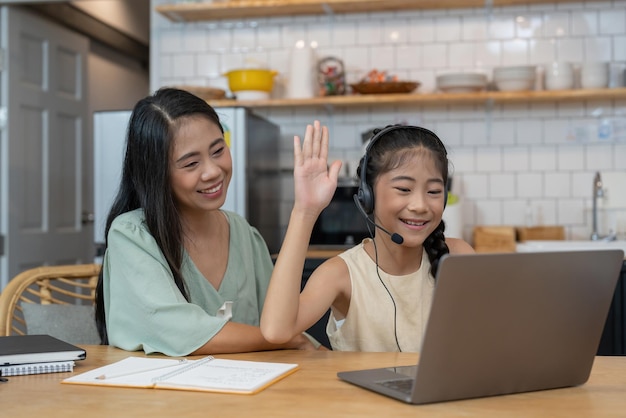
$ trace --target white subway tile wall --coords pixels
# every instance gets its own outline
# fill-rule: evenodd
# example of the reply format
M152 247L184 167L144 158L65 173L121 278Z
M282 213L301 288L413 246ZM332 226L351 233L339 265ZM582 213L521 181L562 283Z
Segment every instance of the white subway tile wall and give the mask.
M194 84L228 89L223 73L251 61L263 64L279 72L274 97L284 94L288 76L290 50L297 40L316 41L318 57L335 56L344 60L347 82L356 82L371 69L385 70L402 78L420 81L419 92L432 92L436 87L436 76L448 72L480 71L490 76L493 67L511 65L543 65L555 61L608 61L611 66L610 86L623 86L626 67L626 0L595 2L549 3L513 7L361 13L341 15L279 17L187 23L171 22L153 10L151 34L151 88L169 85ZM471 242L474 225L565 225L567 239L587 239L591 232L592 182L595 171L626 171L626 98L616 100L501 104L382 105L351 108L265 108L256 110L282 127L281 167L286 171L281 207L284 229L288 220L293 200L293 183L288 173L292 163L292 137L303 133L305 124L317 119L328 125L331 133L331 157L346 161L353 174L363 151L361 134L373 128L395 123L417 124L435 130L448 147L454 179L452 191L462 196L464 237ZM604 234L615 228L621 238L626 239L626 213L620 218L612 213L613 225L600 221ZM176 0L152 0L152 6L172 3Z

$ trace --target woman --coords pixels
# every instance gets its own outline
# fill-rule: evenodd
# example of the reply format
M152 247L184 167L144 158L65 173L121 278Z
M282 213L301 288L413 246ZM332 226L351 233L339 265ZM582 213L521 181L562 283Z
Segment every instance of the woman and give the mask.
M106 228L106 250L96 296L96 319L102 342L128 350L143 350L147 353L158 352L173 356L265 350L283 348L313 349L310 340L301 333L279 344L271 344L264 339L258 327L267 287L273 267L268 249L258 231L237 214L222 210L232 173L232 161L217 114L206 102L183 90L164 88L137 103L132 113L127 134L127 145L120 187L108 217ZM295 174L307 180L302 184L322 190L319 201L308 201L313 207L325 206L333 195L337 172L329 179L325 160L313 166L295 168ZM321 144L320 126L317 122L314 127L308 126L304 140L305 147L328 147L328 143Z

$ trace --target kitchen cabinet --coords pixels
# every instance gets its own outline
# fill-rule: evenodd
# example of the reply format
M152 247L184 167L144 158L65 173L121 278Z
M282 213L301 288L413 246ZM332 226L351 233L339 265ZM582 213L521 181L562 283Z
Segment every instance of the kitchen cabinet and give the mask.
M484 7L489 4L494 7L545 3L545 0L448 0L444 1L438 0L264 0L225 0L213 2L189 2L157 6L155 10L165 16L172 21L178 22L183 21L188 22L227 19L253 18L283 16L338 14L409 10L444 9ZM557 0L551 2L558 3L562 1Z

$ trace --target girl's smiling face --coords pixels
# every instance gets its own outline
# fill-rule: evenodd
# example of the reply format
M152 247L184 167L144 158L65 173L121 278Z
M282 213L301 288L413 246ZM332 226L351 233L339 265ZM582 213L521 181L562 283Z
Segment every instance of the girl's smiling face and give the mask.
M170 168L172 188L177 205L181 212L217 210L225 203L227 189L232 175L232 158L220 128L213 122L202 116L190 116L182 118L179 122L179 126L175 133L170 158Z
M403 151L412 154L402 159L401 163L387 172L380 174L375 181L374 188L375 203L374 215L376 220L384 227L392 232L399 233L404 239L404 245L409 246L422 245L425 239L437 228L441 221L444 209L445 195L444 179L430 151L421 147L411 150Z

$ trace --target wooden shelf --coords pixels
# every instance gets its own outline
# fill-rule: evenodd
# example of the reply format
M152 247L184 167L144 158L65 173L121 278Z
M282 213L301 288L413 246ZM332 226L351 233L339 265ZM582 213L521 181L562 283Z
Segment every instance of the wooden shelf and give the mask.
M175 22L185 22L280 16L339 14L403 10L447 9L484 7L488 2L484 0L323 0L225 0L220 1L192 3L188 2L156 6L155 10ZM492 6L506 6L545 3L545 0L491 0ZM572 0L555 0L551 3L567 2Z
M219 100L207 101L214 107L234 107L238 106L255 108L308 107L353 107L389 104L413 104L436 105L471 103L504 103L527 102L556 102L567 101L626 99L626 88L615 88L613 89L586 89L555 91L540 91L508 92L492 91L473 93L387 94L365 95L354 95L319 97L308 99L274 99L253 101Z

